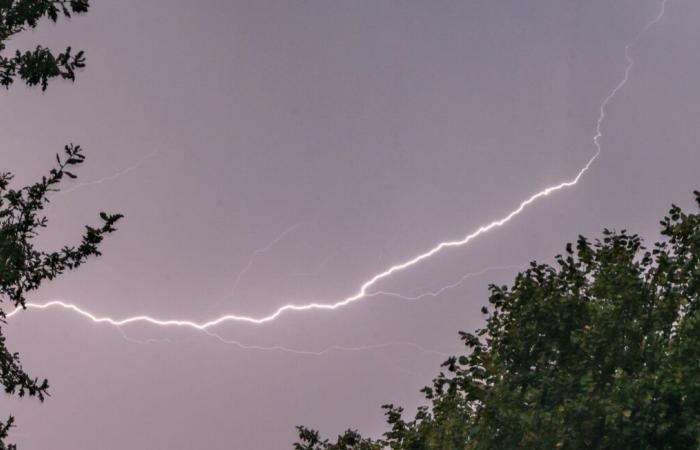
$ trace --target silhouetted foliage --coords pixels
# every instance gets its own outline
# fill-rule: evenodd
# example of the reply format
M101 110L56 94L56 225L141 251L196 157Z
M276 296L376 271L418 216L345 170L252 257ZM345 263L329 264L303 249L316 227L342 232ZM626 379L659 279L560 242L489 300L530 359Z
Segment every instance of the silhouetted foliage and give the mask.
M73 81L76 69L84 67L85 59L82 50L74 54L69 46L63 52L55 54L48 48L39 46L32 50L24 51L16 50L13 56L8 57L3 54L7 46L7 41L18 33L37 26L42 18L47 18L55 23L61 16L69 18L73 14L85 13L90 5L88 0L0 0L0 85L9 87L14 81L18 77L30 86L41 85L43 91L47 89L49 79L57 77Z
M81 148L72 144L64 147L64 156L56 155L57 166L37 183L17 190L10 188L11 173L0 173L0 301L10 301L14 308L25 308L26 295L39 287L42 283L83 264L88 257L100 255L99 246L105 236L115 230L114 225L123 216L116 214L99 213L103 223L97 228L87 226L81 241L77 246L65 246L57 251L46 252L35 248L34 241L41 229L47 226L47 220L42 211L49 200L48 194L56 191L64 177L76 178L69 169L82 163L84 158ZM73 54L70 47L58 54L41 45L30 51L17 51L10 57L3 55L9 39L18 33L36 27L43 18L56 22L58 17L87 12L89 0L0 0L0 84L8 89L17 77L30 86L41 85L42 90L46 90L49 80L57 77L74 82L76 69L84 67L84 56L82 51ZM0 328L0 382L8 394L27 395L43 401L48 392L48 382L28 375L21 366L18 354L9 352ZM0 421L0 450L15 449L14 445L6 443L9 429L14 425L14 418L10 417L4 423ZM6 323L6 312L0 308L0 323Z
M16 190L10 188L11 173L0 173L0 300L12 302L13 308L25 307L26 295L40 286L44 281L53 279L67 270L75 269L92 256L100 256L99 246L105 236L115 230L114 225L123 216L116 214L99 213L103 223L98 227L87 226L80 243L74 246L65 246L59 250L49 252L36 249L33 241L47 224L47 218L41 213L49 200L47 195L58 190L59 183L66 177L76 178L69 168L81 164L84 159L80 146L67 145L64 157L56 156L57 166L38 182L32 185ZM0 330L0 381L7 393L12 394L33 396L43 401L48 389L48 381L31 377L23 370L17 353L12 353L6 348L5 339ZM13 417L0 425L0 449L15 448L4 444L8 429L13 425ZM0 308L0 322L6 323L6 312Z
M299 433L300 442L294 444L294 450L319 450L323 449L344 450L380 450L382 447L380 442L376 442L370 439L363 438L356 430L348 430L337 438L336 442L332 444L327 440L321 440L319 433L315 430L311 430L300 425L297 429Z
M490 286L490 309L485 307L486 326L474 333L459 333L468 350L466 355L449 358L431 386L422 389L429 406L420 407L413 420L404 419L402 408L384 405L389 429L380 440L364 439L355 432L346 433L334 443L321 439L317 432L300 426L296 449L315 450L366 449L384 448L413 450L444 449L695 449L700 445L700 242L700 214L687 214L674 205L661 223L664 240L645 250L639 236L605 230L601 239L592 242L581 236L556 258L555 267L533 262L527 270L517 275L512 286ZM700 192L694 194L700 207Z

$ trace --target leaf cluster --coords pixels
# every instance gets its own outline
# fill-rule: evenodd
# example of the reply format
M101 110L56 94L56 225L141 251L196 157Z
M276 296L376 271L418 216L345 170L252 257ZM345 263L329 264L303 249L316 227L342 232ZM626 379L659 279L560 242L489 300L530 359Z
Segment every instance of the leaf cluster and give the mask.
M74 81L76 70L85 67L85 57L83 51L73 52L70 46L60 53L55 53L48 48L40 45L32 50L22 51L18 50L11 56L2 55L7 47L7 41L20 32L34 28L39 24L43 17L55 23L60 17L70 18L74 14L86 13L89 7L89 0L0 0L0 85L9 88L17 77L30 86L40 85L43 90L47 90L49 79L58 78Z

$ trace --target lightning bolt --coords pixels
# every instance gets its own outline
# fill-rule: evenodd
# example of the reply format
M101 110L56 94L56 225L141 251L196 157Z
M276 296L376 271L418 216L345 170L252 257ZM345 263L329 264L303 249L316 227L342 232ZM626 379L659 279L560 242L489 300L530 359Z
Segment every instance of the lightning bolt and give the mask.
M528 264L522 264L520 265L494 266L485 268L477 272L468 273L464 275L459 279L452 283L439 288L437 290L425 292L412 296L390 291L376 291L368 294L364 297L369 298L380 296L398 298L400 299L410 301L417 301L426 298L434 298L438 297L446 291L453 289L463 284L467 279L482 275L490 271L516 269L524 269Z
M403 341L393 341L384 343L350 347L335 345L327 347L319 351L308 350L292 348L279 345L265 346L244 344L239 341L226 339L219 335L204 329L203 331L206 335L217 340L223 344L232 345L240 349L245 350L280 352L312 356L322 356L332 352L358 352L376 350L399 346L410 347L425 353L437 355L443 357L449 357L451 354L438 351L439 350L429 349L413 342ZM122 328L116 328L124 339L131 343L140 345L157 344L173 344L179 342L169 338L150 338L143 340L134 338L126 334Z
M274 239L263 247L254 250L249 258L247 263L237 274L228 296L223 298L211 306L210 308L214 308L226 300L231 298L241 281L243 277L251 268L258 257L267 252L284 239L289 234L308 222L301 222L287 228Z
M314 351L290 348L278 345L270 346L244 345L238 341L225 339L221 336L207 330L203 330L206 334L226 344L232 344L242 349L247 350L279 351L301 355L322 356L331 352L337 351L344 352L356 352L372 350L377 350L390 347L399 346L407 346L416 349L425 353L434 354L443 357L449 357L450 354L441 352L436 350L428 349L412 342L402 341L394 341L385 343L353 347L334 345L319 351Z
M208 330L201 330L206 334L222 343L234 345L241 349L246 350L278 351L304 355L311 355L320 356L335 351L351 352L373 350L396 346L409 346L421 351L447 357L449 354L425 348L415 343L406 341L395 341L371 345L351 347L334 345L319 351L296 349L278 345L270 346L247 345L235 340L228 340ZM433 291L424 292L417 295L410 296L395 292L383 291L377 291L367 295L366 298L381 296L398 298L409 301L415 301L430 297L435 298L447 291L462 285L468 279L479 276L491 271L517 269L523 269L527 264L519 265L493 266L465 274L456 281ZM121 327L117 327L124 339L132 343L144 345L154 343L173 343L174 341L168 338L150 338L143 340L136 339L126 334Z
M99 185L114 180L127 174L137 169L149 160L157 156L161 150L160 144L157 148L146 155L133 164L111 175L100 178L96 180L78 183L64 190L57 192L50 196L51 199L64 195L89 186Z
M370 351L399 346L410 347L425 353L446 357L452 355L436 350L426 348L414 342L402 341L394 341L355 347L333 345L317 351L294 348L278 345L267 346L253 345L248 345L236 340L229 340L206 329L201 331L222 343L236 346L240 349L245 350L280 352L312 356L322 356L332 352L351 352ZM482 275L490 271L516 269L521 269L528 264L497 266L487 267L478 271L465 274L456 281L433 291L425 292L417 295L409 296L397 292L377 291L366 295L367 298L382 296L399 298L405 300L420 300L427 297L434 298L439 296L446 291L453 289L461 285L470 278ZM167 343L171 344L177 342L169 338L150 338L143 340L134 338L126 334L122 327L116 327L122 337L130 343L142 345ZM61 304L66 308L70 309L67 304ZM14 315L14 311L7 316Z
M519 215L533 203L554 193L576 185L600 155L602 151L600 140L603 136L602 129L607 107L616 95L628 82L634 61L630 54L630 49L635 46L644 34L664 17L668 0L661 0L660 5L660 12L639 31L632 41L625 46L624 53L627 62L622 79L617 83L601 103L592 141L595 151L593 155L572 179L547 187L524 200L513 210L501 218L480 227L462 239L442 242L428 250L406 261L394 265L365 281L355 293L335 303L326 303L286 304L268 315L257 317L243 315L227 314L205 322L197 322L189 320L159 319L145 315L140 315L119 319L95 315L75 305L58 300L50 301L46 303L27 303L25 307L35 309L45 309L58 307L72 311L96 323L104 323L119 327L130 324L143 323L159 326L189 327L198 330L207 330L227 322L241 322L259 325L274 321L284 313L293 311L332 310L338 309L368 297L379 294L369 292L371 288L381 281L397 273L414 266L446 249L463 247L478 237L503 226ZM8 318L17 314L22 308L18 308L8 314Z

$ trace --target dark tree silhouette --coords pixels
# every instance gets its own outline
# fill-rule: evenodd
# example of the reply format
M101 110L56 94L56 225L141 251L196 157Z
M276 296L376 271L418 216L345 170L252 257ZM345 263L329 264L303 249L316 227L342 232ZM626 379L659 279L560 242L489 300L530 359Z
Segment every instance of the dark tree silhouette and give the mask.
M351 429L333 442L321 439L317 432L300 426L296 450L403 449L676 449L699 448L700 432L700 214L687 214L675 205L661 222L663 240L647 251L638 236L605 230L601 239L591 242L582 236L557 257L555 266L534 263L517 277L511 287L490 285L490 309L483 307L487 325L475 333L459 333L468 350L466 355L449 358L432 385L423 389L428 405L420 408L413 419L405 419L402 408L384 405L389 429L380 440L365 439ZM700 192L695 192L696 203L700 206Z
M64 157L57 156L57 167L35 184L16 190L9 188L12 175L8 173L0 173L0 300L10 302L13 308L25 307L26 295L37 288L46 280L51 280L67 270L75 269L86 261L87 257L100 255L99 246L105 235L115 231L114 225L123 216L116 214L99 213L103 223L97 228L87 226L81 241L77 246L65 246L59 250L48 252L36 249L33 242L42 228L47 227L47 220L42 211L48 202L47 194L57 191L60 183L65 177L76 177L68 168L83 163L84 157L79 146L67 145ZM48 389L48 381L31 377L23 370L17 353L10 353L5 344L5 338L0 330L0 381L7 393L12 394L34 396L43 401ZM0 449L14 448L3 443L15 419L11 417L4 423L0 423ZM4 309L0 309L0 321L5 324L6 314Z
M114 225L123 216L116 214L99 213L102 223L98 228L87 226L80 243L74 246L66 246L56 251L45 251L35 248L34 241L41 229L47 226L47 218L41 213L49 200L48 194L57 191L64 178L76 178L70 170L83 162L84 156L80 147L71 144L64 147L64 155L56 155L56 166L37 183L16 190L11 188L12 174L0 172L0 302L10 302L13 308L25 307L26 295L37 288L46 280L51 280L67 270L75 269L92 256L100 255L99 246L105 236L115 230ZM45 91L50 80L57 77L74 82L76 69L84 67L83 51L72 54L70 47L56 55L46 47L40 46L31 51L17 51L10 57L3 55L8 40L21 31L36 27L43 18L56 22L60 16L69 17L73 14L87 12L89 0L0 0L0 83L8 89L17 77L30 86L40 85ZM21 366L18 354L8 350L0 327L0 382L8 394L34 396L43 402L48 390L48 381L29 376ZM15 449L14 445L6 443L9 430L14 424L14 418L10 417L4 422L0 422L0 450ZM0 323L6 323L6 311L0 307Z
M73 14L85 13L89 6L89 0L0 0L0 84L8 88L14 81L18 77L30 86L41 85L42 90L46 90L49 80L57 77L73 81L76 69L84 67L85 59L82 50L74 54L69 46L63 52L55 54L49 49L43 46L38 46L32 50L22 51L18 50L10 57L2 55L6 49L8 40L18 33L31 28L35 28L44 17L56 23L59 17L69 17Z

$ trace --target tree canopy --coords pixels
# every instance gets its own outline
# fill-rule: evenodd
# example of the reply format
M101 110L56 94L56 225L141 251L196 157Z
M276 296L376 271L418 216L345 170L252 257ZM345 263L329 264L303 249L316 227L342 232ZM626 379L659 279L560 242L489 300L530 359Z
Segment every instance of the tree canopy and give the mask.
M364 438L352 429L330 442L311 429L300 427L295 450L454 449L676 449L697 448L700 444L700 248L700 214L686 213L675 204L661 221L662 240L647 250L638 235L607 230L595 242L580 236L574 244L568 244L553 266L534 262L508 286L490 286L489 307L483 307L487 325L473 333L460 332L467 354L447 359L432 384L422 390L427 401L410 420L405 418L403 408L384 405L389 429L381 439ZM700 192L695 192L695 200L700 207Z

